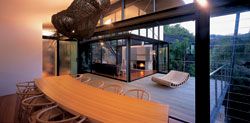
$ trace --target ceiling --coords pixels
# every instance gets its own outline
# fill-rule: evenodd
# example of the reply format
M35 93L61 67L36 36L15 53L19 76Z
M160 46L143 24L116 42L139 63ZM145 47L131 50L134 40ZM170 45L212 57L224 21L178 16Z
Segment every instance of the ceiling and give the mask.
M31 20L38 20L46 22L48 22L50 21L50 17L55 13L67 8L73 0L7 0L5 1L1 0L0 3L0 18L1 20L16 21L16 19L26 20L26 21Z

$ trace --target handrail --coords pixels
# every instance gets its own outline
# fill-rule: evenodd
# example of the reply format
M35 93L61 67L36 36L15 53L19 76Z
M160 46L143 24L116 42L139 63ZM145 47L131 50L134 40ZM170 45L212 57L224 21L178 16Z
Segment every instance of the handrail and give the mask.
M216 73L222 69L222 68L226 66L227 65L224 65L220 67L214 71L210 73L210 76L214 75Z
M228 82L231 81L227 79L230 77L230 73L227 72L229 72L228 70L230 69L226 68L228 65L229 64L225 64L223 65L222 65L218 68L210 73L210 77L213 77L214 84L215 84L214 88L215 94L214 92L215 100L215 104L212 108L211 106L212 110L210 115L211 119L211 122L214 123L217 116L218 116L220 108L222 105L224 98L226 95L227 91L226 91L228 88ZM220 87L218 87L218 81L220 81ZM218 72L219 76L214 75L217 74Z

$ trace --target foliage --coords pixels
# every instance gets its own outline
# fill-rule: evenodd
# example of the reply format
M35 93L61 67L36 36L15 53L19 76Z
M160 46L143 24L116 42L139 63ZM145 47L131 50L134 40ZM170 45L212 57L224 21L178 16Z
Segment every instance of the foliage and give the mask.
M165 25L164 28L164 34L166 38L170 37L170 40L167 42L170 42L170 63L169 62L170 69L178 70L181 71L185 71L189 73L193 76L195 75L195 73L194 62L187 62L185 61L190 59L187 58L187 55L191 53L190 44L191 46L191 41L195 40L193 34L183 27L180 26L180 24L177 24L173 26ZM192 59L191 60L192 61L195 59ZM192 54L193 56L195 55L193 54Z
M175 36L181 37L185 37L189 39L194 39L194 37L192 33L191 33L186 29L179 24L177 24L173 26L165 25L164 28L164 34L169 36L173 36L177 37Z

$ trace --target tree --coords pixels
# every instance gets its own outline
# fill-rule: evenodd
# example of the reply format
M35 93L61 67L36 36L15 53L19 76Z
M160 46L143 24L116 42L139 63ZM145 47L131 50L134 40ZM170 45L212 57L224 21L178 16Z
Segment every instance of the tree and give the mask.
M194 43L194 38L193 34L183 27L180 26L180 24L177 24L173 26L165 25L164 28L164 36L166 41L170 42L170 64L170 69L182 71L185 71L189 73L193 76L195 75L194 62L193 63L189 62L186 63L185 61L188 60L194 61L194 59L192 59L188 58L187 55L191 53L191 49L190 48L193 41ZM193 55L192 53L193 57L194 58L194 54Z

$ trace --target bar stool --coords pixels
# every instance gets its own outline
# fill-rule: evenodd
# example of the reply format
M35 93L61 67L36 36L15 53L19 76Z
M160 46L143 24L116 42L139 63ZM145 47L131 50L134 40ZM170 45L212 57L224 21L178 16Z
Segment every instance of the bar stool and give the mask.
M29 121L30 123L34 123L36 121L35 117L38 112L47 107L49 107L56 103L54 102L49 99L43 94L34 96L24 99L23 98L22 105L21 107L23 112L21 113L22 115L21 121Z
M50 107L43 110L39 112L36 116L36 122L39 123L76 123L74 122L80 123L84 122L87 118L84 116L81 117L80 115L74 115L62 109L57 105Z
M123 94L131 97L136 97L136 98L145 100L149 101L150 99L150 95L147 91L140 89L133 89L129 90Z
M103 87L103 91L104 90L116 93L117 94L122 94L123 93L123 89L121 85L115 84L110 84L108 85Z

